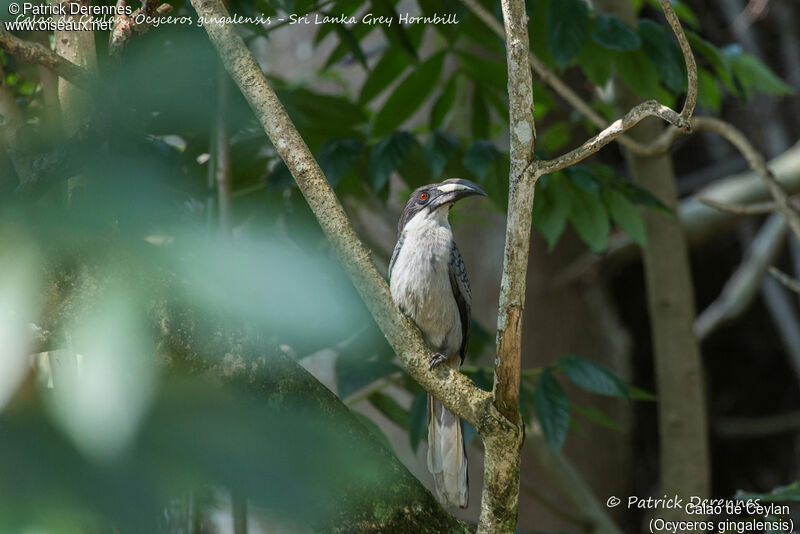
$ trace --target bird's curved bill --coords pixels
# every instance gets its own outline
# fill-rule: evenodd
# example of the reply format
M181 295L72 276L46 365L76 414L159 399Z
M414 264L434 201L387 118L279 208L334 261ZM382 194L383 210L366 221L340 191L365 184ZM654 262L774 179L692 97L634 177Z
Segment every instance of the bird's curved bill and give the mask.
M446 202L453 202L469 196L478 195L483 196L487 196L486 192L480 187L472 181L464 179L452 179L436 187L443 195Z

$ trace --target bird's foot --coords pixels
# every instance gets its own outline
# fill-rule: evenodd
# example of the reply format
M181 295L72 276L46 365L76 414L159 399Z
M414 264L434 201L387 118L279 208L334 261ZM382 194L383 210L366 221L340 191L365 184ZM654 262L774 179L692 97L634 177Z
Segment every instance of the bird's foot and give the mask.
M430 357L429 362L429 369L432 370L441 363L445 362L448 358L447 354L441 353L436 353Z

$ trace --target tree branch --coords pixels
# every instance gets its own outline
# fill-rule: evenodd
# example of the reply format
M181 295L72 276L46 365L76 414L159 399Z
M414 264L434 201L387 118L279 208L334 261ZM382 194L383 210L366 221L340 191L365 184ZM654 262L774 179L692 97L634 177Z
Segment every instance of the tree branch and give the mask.
M763 157L752 145L742 133L732 125L719 119L708 117L702 117L692 119L692 127L699 131L710 131L718 134L730 142L745 158L752 169L764 182L775 203L775 208L785 219L795 236L800 240L800 215L790 204L789 196L777 181L773 173L769 170Z
M766 221L748 248L744 258L735 272L726 283L719 297L697 317L694 327L696 334L700 340L704 339L717 328L725 323L741 315L757 294L761 286L761 282L769 266L774 260L781 248L786 232L786 224L783 218L775 214Z
M440 366L430 372L427 360L432 353L425 344L419 331L399 310L393 301L387 284L371 260L369 251L364 247L353 229L342 207L319 166L280 102L257 63L232 25L218 23L229 16L221 0L191 0L199 16L213 22L203 26L218 51L227 70L242 92L271 141L291 172L351 280L392 347L411 375L427 390L458 416L470 422L483 434L491 431L502 423L502 417L491 405L491 394L480 389L464 375L445 366Z
M497 328L497 359L495 367L495 403L503 414L511 421L519 420L519 405L521 342L521 325L526 289L526 282L535 182L525 171L534 160L535 127L533 113L533 96L531 72L528 63L528 43L527 18L524 2L517 0L503 0L502 7L507 38L508 83L510 123L510 157L508 214Z
M38 43L23 40L16 37L0 26L0 47L8 53L28 62L44 66L56 74L77 86L87 90L93 86L94 76L86 69L60 56L48 48Z
M771 201L760 202L751 204L731 204L719 202L709 198L699 197L698 201L710 207L733 214L740 215L763 215L775 211L775 203Z
M126 5L125 0L117 0L117 14L114 21L114 25L109 37L109 57L119 58L127 42L134 32L140 34L146 33L157 19L168 14L172 11L172 5L165 3L160 5L154 0L144 0L141 7L128 16L123 11Z
M621 118L614 122L604 130L577 148L551 160L545 160L534 162L530 169L536 177L557 171L579 162L598 151L618 137L635 126L644 119L648 117L657 117L662 119L682 130L688 128L689 124L682 116L670 108L654 100L641 103L633 108Z
M792 291L800 294L800 281L799 281L787 274L773 266L768 269L769 273L774 277L786 287Z

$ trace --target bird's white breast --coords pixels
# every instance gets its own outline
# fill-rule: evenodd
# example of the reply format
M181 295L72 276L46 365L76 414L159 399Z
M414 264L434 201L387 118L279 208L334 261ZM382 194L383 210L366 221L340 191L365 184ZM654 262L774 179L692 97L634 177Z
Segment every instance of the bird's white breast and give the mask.
M431 349L447 352L450 357L458 353L461 342L461 326L459 313L450 282L449 267L451 259L453 235L447 217L447 210L440 209L430 213L426 210L419 213L408 222L403 230L403 242L393 266L390 286L393 298L403 310L420 328Z

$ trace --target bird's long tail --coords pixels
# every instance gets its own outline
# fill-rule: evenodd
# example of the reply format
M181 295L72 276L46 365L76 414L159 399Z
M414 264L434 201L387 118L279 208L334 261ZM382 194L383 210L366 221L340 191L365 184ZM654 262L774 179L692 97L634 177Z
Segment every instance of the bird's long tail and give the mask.
M464 508L468 507L468 480L467 459L462 424L459 418L431 396L429 394L428 403L429 420L428 429L428 468L433 475L437 497L442 504Z

